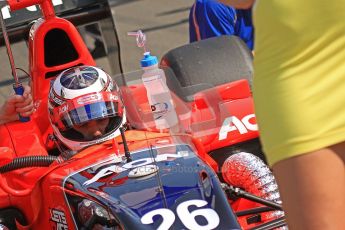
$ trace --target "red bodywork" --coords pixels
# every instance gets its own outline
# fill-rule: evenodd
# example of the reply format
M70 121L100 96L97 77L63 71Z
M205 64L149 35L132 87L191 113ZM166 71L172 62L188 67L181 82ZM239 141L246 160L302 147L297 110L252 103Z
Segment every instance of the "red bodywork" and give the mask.
M36 4L40 4L44 17L41 22L34 24L29 35L29 67L32 78L33 99L38 106L30 121L26 123L14 122L0 126L0 161L2 166L17 157L36 155L46 156L53 146L47 146L47 136L52 133L48 118L47 101L50 83L54 78L54 74L73 66L80 65L96 65L94 61L76 28L67 20L56 17L50 0L8 0L11 10L16 10ZM206 153L214 150L258 137L258 133L254 114L253 103L249 86L247 80L240 80L197 93L194 101L187 104L193 114L187 119L182 121L188 130L192 130L190 134L182 135L186 142L193 142L201 156L215 171L219 171L217 163ZM13 171L0 176L1 181L0 198L0 208L14 207L25 212L28 226L22 226L18 225L19 229L47 229L51 227L52 210L57 209L69 214L61 186L61 180L72 172L87 166L91 162L98 162L101 156L95 152L107 155L114 151L110 141L102 144L88 148L71 159L66 165L50 173L55 167L43 168L28 168ZM64 31L78 53L77 59L57 66L46 66L45 61L46 60L44 47L46 35L55 28ZM126 134L131 151L146 145L148 139L158 143L161 138L172 141L168 135L143 131L128 131ZM146 92L142 84L123 89L125 105L132 104L138 107L147 104ZM233 206L235 211L254 206L250 203L242 204L239 200ZM232 122L224 123L230 114L240 121L242 126L233 126ZM138 116L131 110L131 106L127 106L127 113L134 117ZM197 125L207 127L201 132L192 128ZM72 223L73 221L70 215L65 215L67 223ZM183 109L176 108L178 114L183 113ZM174 100L181 100L176 95ZM122 146L119 151L123 153ZM83 161L77 160L84 157ZM131 95L130 99L125 95ZM125 93L130 90L130 94Z

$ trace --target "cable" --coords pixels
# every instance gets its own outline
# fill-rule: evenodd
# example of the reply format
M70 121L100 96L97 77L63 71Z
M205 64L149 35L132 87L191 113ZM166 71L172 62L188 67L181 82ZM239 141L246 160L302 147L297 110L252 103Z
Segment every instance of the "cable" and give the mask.
M47 167L57 159L59 157L53 156L28 156L26 157L21 157L13 159L12 162L9 163L0 167L0 174L1 174L12 171L18 169L30 167Z

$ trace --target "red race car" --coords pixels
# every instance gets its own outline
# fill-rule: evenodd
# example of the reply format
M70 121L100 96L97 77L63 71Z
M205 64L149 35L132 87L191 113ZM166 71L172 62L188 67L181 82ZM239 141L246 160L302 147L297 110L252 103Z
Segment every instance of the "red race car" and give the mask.
M177 121L170 127L158 130L156 120L157 112L149 102L146 89L141 78L142 70L114 75L113 80L118 84L125 110L121 127L121 135L101 143L90 146L71 156L60 155L47 110L50 83L61 72L72 67L95 66L95 61L76 28L71 22L56 15L51 0L7 0L11 12L39 3L44 16L33 23L28 34L29 54L29 71L34 101L38 107L28 122L12 122L0 126L0 227L4 229L178 229L269 229L282 228L285 224L284 214L281 210L278 188L261 152L250 87L251 71L251 54L237 37L221 37L198 42L173 49L163 57L160 64L165 73ZM83 98L82 105L89 104L97 99Z

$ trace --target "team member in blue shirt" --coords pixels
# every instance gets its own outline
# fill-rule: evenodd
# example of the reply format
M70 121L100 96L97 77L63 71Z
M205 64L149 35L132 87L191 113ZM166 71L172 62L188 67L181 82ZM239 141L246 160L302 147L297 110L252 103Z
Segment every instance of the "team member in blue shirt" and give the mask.
M195 4L191 7L189 18L189 24L190 42L198 41L199 40L217 36L226 35L235 35L241 38L247 45L252 51L254 47L254 28L252 22L252 16L251 9L245 10L240 10L220 3L216 0L196 0Z

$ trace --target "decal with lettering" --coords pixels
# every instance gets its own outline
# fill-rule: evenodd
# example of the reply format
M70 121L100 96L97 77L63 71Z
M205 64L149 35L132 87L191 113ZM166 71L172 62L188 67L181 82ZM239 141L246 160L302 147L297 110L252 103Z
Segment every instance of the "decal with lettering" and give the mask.
M63 211L56 209L52 209L50 210L51 214L51 221L55 222L56 226L56 230L68 230L68 227L66 219L65 214Z
M250 131L258 131L258 126L256 122L255 115L256 114L251 114L247 115L241 119L235 116L232 116L225 119L219 132L219 140L225 140L227 137L228 133L232 132L237 130L240 134L244 134L249 132Z
M174 159L188 156L188 152L186 151L180 151L175 154L170 153L164 154L160 154L155 157L157 158L144 158L132 161L121 166L115 165L113 164L108 167L102 169L92 178L91 179L84 182L83 185L89 185L97 181L103 177L110 175L114 173L118 173L135 168L142 166L151 164L155 162L159 162L166 161L170 158Z

